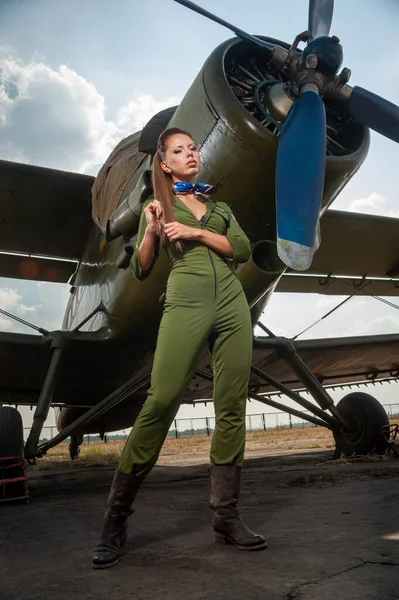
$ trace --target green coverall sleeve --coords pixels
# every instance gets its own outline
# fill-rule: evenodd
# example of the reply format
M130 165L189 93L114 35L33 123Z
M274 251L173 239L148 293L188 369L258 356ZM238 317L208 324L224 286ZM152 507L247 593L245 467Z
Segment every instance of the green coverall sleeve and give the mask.
M133 272L133 276L137 279L141 281L147 278L150 274L152 270L156 260L159 254L159 241L157 237L157 239L152 260L149 266L145 269L142 268L140 264L139 254L138 250L144 236L147 224L146 219L144 212L144 208L153 200L151 198L144 203L141 214L138 231L137 240L135 246L133 255L131 259L131 267Z
M229 224L227 229L226 236L231 246L233 254L232 260L239 263L244 263L250 258L251 250L250 241L243 230L238 223L233 214L230 208L226 203L226 207L230 215Z

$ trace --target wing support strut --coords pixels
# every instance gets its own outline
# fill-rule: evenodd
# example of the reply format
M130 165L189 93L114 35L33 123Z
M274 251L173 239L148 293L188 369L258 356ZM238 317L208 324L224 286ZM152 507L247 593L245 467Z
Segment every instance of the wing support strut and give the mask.
M95 419L104 414L131 396L144 386L148 387L150 380L150 373L144 373L143 375L130 379L124 384L105 398L98 404L93 407L66 427L50 441L42 444L37 448L35 456L40 457L44 456L48 450L56 446L67 438L82 430L85 426Z
M57 384L61 368L63 355L68 343L68 341L63 332L57 331L52 334L51 339L51 345L53 352L45 379L38 401L34 416L33 422L25 447L25 458L28 460L34 459L37 454L37 448L43 425L47 418L55 388Z
M312 413L319 416L314 416L270 399L268 396L264 396L256 393L249 388L248 391L248 397L267 405L307 421L316 425L324 427L332 430L337 428L341 428L340 422L336 419L317 407L312 403L303 398L299 394L273 378L254 365L251 365L251 371L269 384L276 388L280 392L286 395ZM205 372L197 370L194 375L209 381L213 381L213 376Z
M272 400L266 395L260 395L253 390L252 384L248 390L248 397L267 405L320 426L327 428L333 431L338 432L345 428L347 424L335 406L333 400L316 376L311 372L297 352L294 340L275 336L272 331L258 321L257 325L266 333L268 337L253 336L254 348L265 348L273 351L273 358L276 354L287 363L319 406L303 398L300 394L269 375L264 371L253 364L250 371L271 386L294 401L311 414L306 413ZM194 373L199 377L209 380L213 380L212 375L198 370Z
M308 368L299 355L296 349L294 341L287 338L275 336L269 329L264 328L263 324L259 322L256 324L270 336L265 338L254 336L254 341L255 347L268 348L278 351L282 357L298 376L301 381L323 410L329 410L339 421L339 417L336 411L333 400L327 392L320 382Z
M305 416L312 423L326 427L330 429L336 428L341 426L341 424L335 417L330 415L322 409L305 399L299 394L273 378L257 367L252 365L251 370L259 377L296 402L306 410L314 414L319 419L311 418L303 412L294 410L293 415L302 418ZM264 402L264 397L249 390L249 396L259 401ZM288 408L278 403L280 406L273 406L276 408L281 409L285 412L288 412Z
M31 429L25 447L24 452L26 460L34 460L38 454L38 445L43 426L47 418L56 386L58 382L62 366L62 359L70 341L68 331L58 331L50 332L27 322L5 311L1 311L8 317L22 323L27 326L36 330L42 334L46 341L50 342L53 352L37 404ZM91 313L73 330L72 334L77 332L83 325L99 312L105 312L105 305L101 304Z

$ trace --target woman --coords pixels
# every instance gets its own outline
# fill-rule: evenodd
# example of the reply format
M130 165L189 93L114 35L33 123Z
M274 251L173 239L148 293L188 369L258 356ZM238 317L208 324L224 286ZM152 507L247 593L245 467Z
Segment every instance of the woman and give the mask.
M233 544L244 551L267 547L265 539L247 528L240 518L237 508L245 442L245 414L252 349L252 329L249 308L242 288L232 269L232 262L246 262L250 255L250 242L235 219L227 204L215 202L207 198L215 189L205 184L193 184L200 169L199 153L189 133L172 127L161 134L153 164L153 180L155 199L146 203L140 221L137 244L132 260L133 275L141 281L149 276L157 256L159 243L163 244L172 262L172 269L168 280L163 315L159 330L148 397L131 431L115 474L107 504L101 540L93 555L93 568L106 568L119 562L120 551L127 538L127 518L132 512L132 504L143 481L156 462L165 438L179 408L182 396L192 377L204 348L208 345L212 357L214 377L214 402L216 423L211 446L211 501L215 542Z

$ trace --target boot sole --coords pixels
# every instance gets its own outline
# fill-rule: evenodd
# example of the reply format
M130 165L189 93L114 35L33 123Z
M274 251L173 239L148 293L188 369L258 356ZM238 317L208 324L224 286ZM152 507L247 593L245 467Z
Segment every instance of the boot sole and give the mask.
M236 543L230 538L222 534L215 532L213 536L213 542L224 545L232 545L241 550L248 551L253 551L260 550L268 548L268 545L266 541L260 544L252 546L243 546Z
M127 537L126 537L121 546L119 552L119 556L117 557L112 561L108 563L98 564L92 562L92 565L91 565L93 569L103 569L111 567L119 563L121 559L122 558L126 555L127 551Z
M93 569L105 569L114 566L120 562L120 556L113 561L108 563L99 564L93 563L91 565Z

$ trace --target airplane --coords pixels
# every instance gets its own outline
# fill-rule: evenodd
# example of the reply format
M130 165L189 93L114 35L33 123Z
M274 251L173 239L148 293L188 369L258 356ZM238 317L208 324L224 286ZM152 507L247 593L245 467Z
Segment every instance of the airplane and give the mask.
M334 0L310 0L307 32L300 33L291 45L269 37L254 37L187 0L174 0L232 30L236 35L218 46L209 57L180 104L155 114L143 128L119 142L95 177L0 160L0 276L70 284L70 295L61 329L52 332L25 322L36 334L0 332L0 456L23 456L31 463L69 437L71 458L77 458L84 434L118 431L132 426L145 400L170 265L163 250L150 276L141 282L134 279L130 267L143 202L151 196L151 165L160 132L173 125L189 131L199 145L202 167L199 179L221 184L217 199L228 203L251 241L252 253L247 263L234 267L250 306L254 329L253 358L248 397L331 430L340 454L366 454L379 446L382 434L389 438L389 419L382 405L371 395L361 392L348 393L335 405L330 393L331 387L398 380L399 372L399 334L294 341L274 334L259 320L274 292L393 296L399 295L399 219L337 211L329 207L366 159L370 142L370 128L399 143L399 108L365 89L349 86L350 69L342 68L343 50L338 38L330 35ZM212 397L212 372L208 354L204 353L182 402L196 404ZM50 441L40 442L41 431L51 406L57 409L58 434ZM16 406L35 406L32 428L24 445L21 418ZM283 405L275 396L286 395L300 408ZM303 397L303 391L311 394L312 402ZM22 321L1 309L4 315Z

